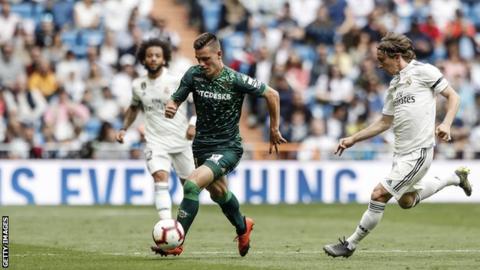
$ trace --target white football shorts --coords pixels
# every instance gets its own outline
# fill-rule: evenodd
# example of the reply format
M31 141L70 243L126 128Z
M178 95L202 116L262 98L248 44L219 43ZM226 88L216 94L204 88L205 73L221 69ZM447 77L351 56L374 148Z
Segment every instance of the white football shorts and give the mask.
M422 185L418 183L426 174L433 160L433 147L428 148L421 148L406 154L394 154L392 168L388 176L380 182L384 188L398 200L402 197L403 194L423 189Z
M185 148L185 150L177 153L168 153L167 151L159 149L154 149L146 148L144 152L148 169L151 175L152 174L157 171L162 170L168 172L170 172L172 165L179 178L186 179L192 172L195 169L193 156L191 148Z

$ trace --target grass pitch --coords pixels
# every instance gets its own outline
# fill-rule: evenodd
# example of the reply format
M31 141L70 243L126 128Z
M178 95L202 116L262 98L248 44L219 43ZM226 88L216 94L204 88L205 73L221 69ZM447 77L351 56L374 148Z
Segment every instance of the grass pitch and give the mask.
M122 206L104 206L82 207L63 206L55 207L26 206L16 207L0 207L1 215L10 215L10 269L186 269L191 270L206 269L210 270L265 269L480 269L480 204L421 204L412 210L402 210L396 205L388 205L382 222L362 243L353 256L348 259L327 257L321 248L324 244L335 242L339 236L350 235L367 205L332 205L312 204L310 205L242 206L242 212L254 218L256 222L252 236L252 247L248 255L242 258L238 255L234 238L234 230L217 206L201 206L198 216L189 233L183 254L178 257L160 257L151 253L148 247L152 244L151 231L157 219L154 207Z

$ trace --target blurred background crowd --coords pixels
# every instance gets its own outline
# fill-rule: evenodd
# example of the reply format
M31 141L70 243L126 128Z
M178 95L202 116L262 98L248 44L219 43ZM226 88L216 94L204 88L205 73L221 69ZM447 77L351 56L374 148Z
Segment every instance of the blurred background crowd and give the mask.
M367 126L381 114L384 94L391 77L376 67L376 44L387 31L405 33L414 43L418 60L435 64L462 98L461 106L452 129L452 142L446 143L438 142L436 159L480 159L480 1L470 0L148 0L13 1L0 0L0 47L0 158L142 158L142 123L139 119L128 132L125 145L115 143L114 134L121 126L124 111L129 104L131 96L131 81L146 72L135 58L136 49L143 40L154 36L171 42L174 52L170 70L180 76L195 62L179 49L185 37L172 29L171 24L185 24L199 32L208 31L216 33L221 39L224 51L224 62L230 67L267 83L280 92L281 104L281 131L292 146L280 158L304 160L333 159L332 153L339 138L349 135ZM258 132L259 141L268 141L268 114L263 100L249 97L246 101L242 123L251 134ZM391 154L392 134L387 132L344 152L348 159L378 159ZM188 16L169 22L154 12L156 1L171 1L187 10ZM443 119L443 99L438 97L437 117ZM249 145L252 136L246 136L247 157L254 157L247 152L254 151Z

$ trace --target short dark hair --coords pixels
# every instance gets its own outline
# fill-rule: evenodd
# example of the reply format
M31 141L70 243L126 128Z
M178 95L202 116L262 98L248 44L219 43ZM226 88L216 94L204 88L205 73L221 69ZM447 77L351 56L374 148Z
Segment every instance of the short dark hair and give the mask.
M398 34L391 32L389 32L382 38L380 44L378 45L378 49L386 54L390 57L394 57L397 54L401 54L402 58L409 62L416 57L412 41L406 36L402 34Z
M171 46L168 42L161 40L157 38L153 38L143 42L140 46L137 51L137 58L143 65L144 63L147 49L151 47L161 47L163 52L163 57L165 61L165 66L169 67L168 66L168 65L171 59Z
M198 36L194 42L193 46L195 50L198 50L203 48L206 46L212 47L213 48L220 49L220 43L216 35L212 33L208 32L205 32Z

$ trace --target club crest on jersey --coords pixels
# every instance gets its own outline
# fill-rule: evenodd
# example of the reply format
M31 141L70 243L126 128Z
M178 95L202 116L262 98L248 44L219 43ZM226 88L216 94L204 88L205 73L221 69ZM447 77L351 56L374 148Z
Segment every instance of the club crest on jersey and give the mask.
M412 83L412 81L411 77L407 77L406 79L406 83L409 87Z

